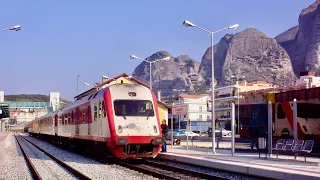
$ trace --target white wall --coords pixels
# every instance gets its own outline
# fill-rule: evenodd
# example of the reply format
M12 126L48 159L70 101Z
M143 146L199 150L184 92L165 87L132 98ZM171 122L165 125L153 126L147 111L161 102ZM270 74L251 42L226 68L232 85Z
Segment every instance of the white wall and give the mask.
M186 117L192 121L207 121L207 117L208 115L211 120L211 113L206 111L208 110L207 109L206 102L209 97L210 96L206 96L196 99L192 98L185 98L181 99L181 104L188 104L188 113ZM181 121L185 121L184 116L182 116L181 119ZM202 117L202 119L199 118L200 114ZM200 112L200 107L202 107L202 109ZM179 103L177 100L176 103Z
M53 111L57 110L59 108L60 102L60 93L58 92L51 92L49 93L50 99L50 107L53 107Z
M0 102L4 102L4 91L0 91Z

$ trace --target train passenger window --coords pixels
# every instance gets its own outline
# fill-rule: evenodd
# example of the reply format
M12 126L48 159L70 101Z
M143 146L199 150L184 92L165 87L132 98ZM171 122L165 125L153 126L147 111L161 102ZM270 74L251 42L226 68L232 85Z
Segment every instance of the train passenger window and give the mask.
M71 122L73 122L73 111L71 111Z
M78 107L76 108L75 121L77 122L79 119L79 108Z
M304 118L312 118L319 119L320 117L320 104L303 103L297 103L297 117Z
M94 120L96 121L98 115L97 114L97 108L98 110L97 105L95 102L94 107Z
M68 124L68 116L66 112L65 117L65 124Z
M69 111L68 116L68 124L70 124L71 120L70 121L71 116Z
M86 110L87 109L83 108L82 113L82 122L85 123L85 117L86 111L85 113Z
M99 113L98 117L101 118L102 108L102 103L103 102L99 101L99 110L98 115Z
M143 116L150 117L154 116L154 111L152 102L148 100L114 100L114 107L115 115L118 116Z
M62 124L64 125L65 124L64 119L64 115L62 115Z
M283 108L281 104L278 104L277 109L277 117L278 119L282 119L286 118L286 115Z
M59 127L62 123L62 116L60 114L59 119Z
M106 112L105 107L104 100L102 100L102 107L101 108L102 110L101 115L103 119L106 115Z
M92 123L91 116L91 109L89 105L87 109L88 113L87 111L87 117L88 123Z

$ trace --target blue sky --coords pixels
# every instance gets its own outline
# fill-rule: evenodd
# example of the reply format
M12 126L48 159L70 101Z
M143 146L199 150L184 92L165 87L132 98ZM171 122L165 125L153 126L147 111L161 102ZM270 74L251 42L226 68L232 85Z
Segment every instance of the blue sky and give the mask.
M302 9L312 4L316 0L247 0L243 1L233 0L225 0L221 1L213 0L165 0L159 1L137 0L133 1L127 0L57 0L53 1L33 0L2 0L0 4L0 29L18 24L22 25L22 30L17 32L13 31L6 31L0 32L0 45L1 79L0 90L4 90L6 94L19 94L23 93L44 94L55 91L60 92L62 97L71 100L76 94L76 76L80 73L79 86L79 92L87 90L88 86L83 85L84 82L92 83L101 81L101 75L112 77L124 72L130 74L141 61L137 60L132 60L128 57L133 54L144 58L160 50L165 50L174 56L185 54L200 62L203 54L210 45L210 35L196 29L182 26L183 20L189 20L202 27L211 30L217 30L236 23L240 24L240 28L235 31L225 31L215 35L215 44L227 33L235 33L248 28L255 28L263 32L271 38L298 24L298 17Z

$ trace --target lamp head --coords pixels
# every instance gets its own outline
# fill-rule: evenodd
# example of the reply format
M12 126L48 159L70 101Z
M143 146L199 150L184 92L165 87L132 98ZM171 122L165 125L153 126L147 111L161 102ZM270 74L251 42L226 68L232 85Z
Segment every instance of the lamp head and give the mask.
M236 30L239 26L239 24L235 24L233 25L228 27L228 29Z
M17 25L10 27L9 30L13 30L17 31L21 30L21 26L20 25Z
M138 57L134 55L131 55L130 58L133 59L138 59Z
M184 26L189 27L196 27L194 26L196 25L191 22L187 20L186 19L183 23Z

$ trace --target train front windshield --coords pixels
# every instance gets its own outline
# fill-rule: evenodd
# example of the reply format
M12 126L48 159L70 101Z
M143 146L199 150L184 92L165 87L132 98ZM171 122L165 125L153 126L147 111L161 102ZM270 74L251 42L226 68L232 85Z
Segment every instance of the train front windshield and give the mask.
M154 114L153 105L151 101L147 100L114 100L114 107L115 115L118 116L145 116L150 117L154 116Z

